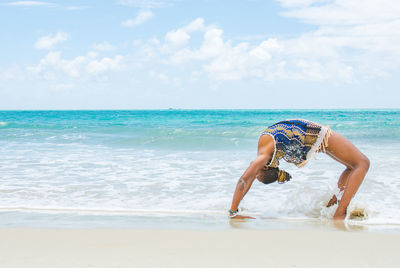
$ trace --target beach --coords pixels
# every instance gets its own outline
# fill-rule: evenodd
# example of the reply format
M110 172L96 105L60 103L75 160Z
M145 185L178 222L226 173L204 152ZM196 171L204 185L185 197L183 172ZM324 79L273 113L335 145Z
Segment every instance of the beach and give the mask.
M398 249L400 241L400 234L394 234L340 231L292 230L232 230L216 231L172 230L145 230L99 229L81 230L39 229L20 228L12 229L2 228L0 232L1 239L0 246L0 267L14 268L35 267L45 268L50 267L100 267L114 268L133 267L266 267L277 268L302 267L306 268L319 267L347 267L351 268L360 267L397 267L400 260Z

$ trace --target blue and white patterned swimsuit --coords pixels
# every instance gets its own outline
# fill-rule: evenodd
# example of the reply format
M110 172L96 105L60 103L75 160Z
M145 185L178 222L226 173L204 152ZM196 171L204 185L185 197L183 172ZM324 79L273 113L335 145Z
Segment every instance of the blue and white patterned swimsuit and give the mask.
M279 122L268 127L260 136L269 135L273 137L275 144L275 149L272 158L266 166L273 167L278 167L279 163L279 160L283 158L287 162L292 163L299 167L303 167L314 154L320 151L324 151L327 146L327 141L331 132L330 128L304 119L295 119L291 120L287 120Z

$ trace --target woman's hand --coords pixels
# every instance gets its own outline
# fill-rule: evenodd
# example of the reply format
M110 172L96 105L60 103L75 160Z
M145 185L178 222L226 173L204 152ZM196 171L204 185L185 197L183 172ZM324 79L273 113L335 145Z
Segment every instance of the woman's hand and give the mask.
M326 207L331 207L333 205L337 204L338 202L336 195L333 195L333 196L328 203Z
M241 215L238 214L238 210L235 211L229 210L229 215L230 219L255 219L254 217Z

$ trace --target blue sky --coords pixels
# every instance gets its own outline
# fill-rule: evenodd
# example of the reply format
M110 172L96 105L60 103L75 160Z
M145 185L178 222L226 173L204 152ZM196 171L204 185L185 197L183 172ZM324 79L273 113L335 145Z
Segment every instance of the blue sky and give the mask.
M272 1L250 0L201 0L195 1L179 0L48 1L0 1L0 35L0 109L163 109L172 108L195 109L267 109L304 108L308 109L333 108L399 108L400 18L400 3L393 0L280 0Z

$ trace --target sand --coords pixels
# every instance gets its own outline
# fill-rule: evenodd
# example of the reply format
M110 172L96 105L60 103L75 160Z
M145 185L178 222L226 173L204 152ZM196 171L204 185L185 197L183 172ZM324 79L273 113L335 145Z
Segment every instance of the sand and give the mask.
M42 229L11 229L5 228L0 230L0 267L10 268L15 267L38 267L42 268L83 267L193 267L261 267L283 268L288 267L353 267L400 267L400 235L363 232L307 230L237 230L209 231L175 230L148 230L102 229L76 230Z

